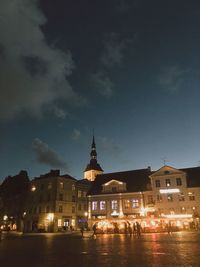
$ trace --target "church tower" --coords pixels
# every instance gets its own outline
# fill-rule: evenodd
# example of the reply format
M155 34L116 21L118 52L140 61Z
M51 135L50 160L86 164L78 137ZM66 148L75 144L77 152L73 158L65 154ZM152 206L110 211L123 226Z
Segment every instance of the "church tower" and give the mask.
M91 148L90 158L90 162L86 167L84 171L84 178L89 180L90 181L94 181L97 175L98 175L103 173L103 169L101 167L97 162L97 156L95 140L94 135L93 138Z

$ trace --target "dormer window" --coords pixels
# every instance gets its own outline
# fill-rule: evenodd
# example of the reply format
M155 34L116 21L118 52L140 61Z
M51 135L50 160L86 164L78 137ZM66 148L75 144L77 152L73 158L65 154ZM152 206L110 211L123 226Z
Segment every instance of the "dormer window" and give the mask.
M116 187L112 187L112 192L117 192L117 188Z
M112 179L114 180L111 180L101 186L103 187L102 192L107 193L107 192L114 193L122 192L126 191L126 183L122 182L123 181L116 180Z

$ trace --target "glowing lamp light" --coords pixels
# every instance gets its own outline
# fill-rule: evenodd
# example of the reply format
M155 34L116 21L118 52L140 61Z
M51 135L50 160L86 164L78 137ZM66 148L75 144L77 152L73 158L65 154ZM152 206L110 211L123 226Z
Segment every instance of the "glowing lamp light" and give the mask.
M192 214L166 214L168 215L164 215L162 216L169 219L173 219L174 217L174 219L179 218L192 218Z
M5 216L4 214L3 219L5 222L8 218L8 216L6 215Z
M140 210L140 214L141 216L145 216L146 212L147 212L147 208L142 207Z
M111 216L119 216L119 214L115 209L111 214Z
M31 191L34 192L36 190L36 186L34 185L31 187Z
M162 194L166 194L175 193L179 193L180 191L180 189L176 188L172 189L161 189L158 191Z
M86 218L88 216L88 212L85 212L84 215Z
M48 213L47 217L48 221L53 221L54 217L54 214L52 213Z

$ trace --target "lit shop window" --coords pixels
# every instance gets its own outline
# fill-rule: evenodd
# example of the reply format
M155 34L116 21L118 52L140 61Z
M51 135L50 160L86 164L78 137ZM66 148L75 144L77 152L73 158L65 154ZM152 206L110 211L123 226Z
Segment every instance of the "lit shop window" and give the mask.
M166 186L168 187L172 184L171 183L170 179L166 179L165 182L166 182Z
M156 187L160 187L160 180L155 180L155 185Z
M125 209L129 209L130 207L130 200L126 199L124 201L124 207Z
M92 204L92 210L97 210L97 201L93 201Z
M111 202L111 206L112 210L114 210L118 209L118 204L117 200L112 200Z
M182 185L182 181L181 178L176 178L176 184L177 186L181 186Z
M104 201L100 201L100 210L105 210L106 208L106 202Z
M133 199L132 202L132 208L138 208L139 206L139 200L137 199Z
M61 227L62 225L62 219L58 219L58 227Z

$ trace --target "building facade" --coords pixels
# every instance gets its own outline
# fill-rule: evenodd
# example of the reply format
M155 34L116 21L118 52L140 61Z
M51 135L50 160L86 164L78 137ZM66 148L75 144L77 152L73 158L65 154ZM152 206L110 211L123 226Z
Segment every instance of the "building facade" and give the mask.
M52 171L35 179L30 182L30 192L26 208L26 214L24 218L25 223L24 226L24 231L30 232L31 231L43 231L47 232L66 231L70 229L76 229L78 226L78 222L77 215L79 219L79 216L83 214L83 210L87 211L87 198L86 196L88 189L89 184L78 181L74 178L68 175L60 175L59 170L52 170ZM81 194L81 197L78 195Z
M112 231L117 224L120 231L123 231L126 224L134 224L136 221L140 223L144 231L165 231L169 225L175 230L182 229L195 228L199 228L200 202L200 167L184 169L179 170L169 166L164 166L157 171L151 171L151 168L137 170L103 174L97 176L88 194L89 204L89 208L88 212L89 218L89 225L91 226L96 222L101 232Z

